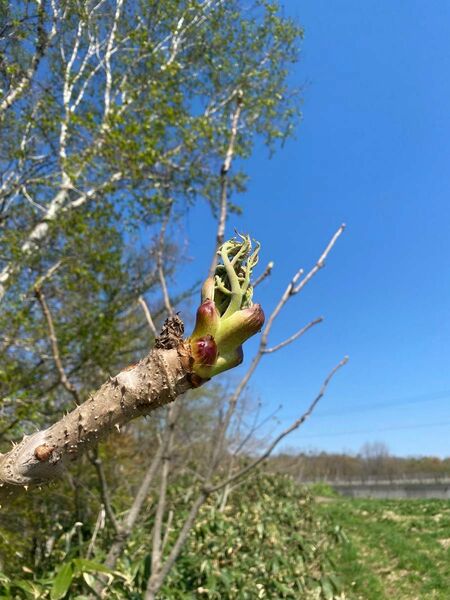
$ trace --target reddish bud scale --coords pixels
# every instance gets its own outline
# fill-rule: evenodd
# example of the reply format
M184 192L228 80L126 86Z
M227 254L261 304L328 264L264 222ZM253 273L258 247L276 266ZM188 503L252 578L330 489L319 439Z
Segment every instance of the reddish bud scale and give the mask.
M220 317L215 304L213 300L205 300L200 306L197 311L195 327L191 337L194 339L208 334L213 335L215 334L219 325Z
M212 366L216 361L218 353L217 346L213 336L209 335L205 336L191 341L192 352L194 359L195 363L207 366Z

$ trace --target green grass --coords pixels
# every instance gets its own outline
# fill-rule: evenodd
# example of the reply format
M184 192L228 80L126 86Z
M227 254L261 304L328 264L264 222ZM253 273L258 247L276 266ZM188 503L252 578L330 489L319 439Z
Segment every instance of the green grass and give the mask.
M320 512L342 527L348 539L346 543L341 544L332 552L337 571L349 597L361 600L448 600L450 596L450 502L435 500L364 500L337 498L320 503Z

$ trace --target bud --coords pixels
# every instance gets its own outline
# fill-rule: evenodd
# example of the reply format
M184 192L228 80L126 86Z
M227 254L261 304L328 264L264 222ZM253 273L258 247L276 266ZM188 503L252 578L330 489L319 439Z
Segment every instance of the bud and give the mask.
M240 310L234 313L227 319L221 321L220 329L217 336L216 340L221 355L224 354L241 345L248 339L259 331L260 331L264 323L265 317L264 313L260 304L255 304L250 307Z
M215 286L215 282L214 277L208 277L203 284L201 291L201 299L202 303L206 300L214 300Z
M219 326L220 317L215 304L213 300L206 299L200 306L197 311L195 327L190 339L202 337L208 334L214 336Z
M243 359L242 344L261 329L264 323L264 312L259 304L252 305L252 294L251 275L258 261L260 246L257 242L255 248L252 252L252 242L249 236L238 234L235 238L224 243L218 250L219 260L213 277L208 277L202 286L201 295L202 302L197 312L195 327L189 341L191 347L193 362L192 368L194 373L203 379L208 379L217 374L240 364Z
M191 348L193 357L196 364L207 366L212 366L216 361L218 352L216 343L212 335L207 335L191 341Z
M210 366L201 366L203 365L196 366L195 371L198 375L204 379L208 379L222 372L240 365L243 361L243 351L242 346L239 346L226 354L219 354L214 365Z

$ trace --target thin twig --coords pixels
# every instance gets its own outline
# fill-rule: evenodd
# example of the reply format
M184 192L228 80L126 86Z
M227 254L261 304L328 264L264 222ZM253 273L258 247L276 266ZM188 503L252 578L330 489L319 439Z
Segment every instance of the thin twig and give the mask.
M94 531L89 544L86 554L86 558L89 559L93 552L96 540L99 530L103 528L104 524L105 516L105 509L103 505L102 505L99 511L95 526Z
M305 412L286 429L277 436L269 446L264 453L245 467L227 479L214 486L210 487L205 490L208 494L219 490L240 478L253 469L266 459L272 452L279 443L283 439L293 431L297 429L310 417L317 405L324 395L331 380L340 368L342 368L348 361L348 357L344 357L332 370L325 379L318 394Z
M59 351L58 343L52 317L44 293L39 285L36 285L34 289L36 298L37 298L41 306L44 316L46 320L49 332L49 338L51 343L53 358L58 371L61 383L64 387L73 397L77 405L81 404L81 400L78 392L75 386L71 383L66 374L62 363Z
M234 451L232 456L238 456L248 442L258 430L275 417L275 416L282 407L281 403L278 407L263 419L260 421L255 423Z
M313 320L306 325L288 338L282 342L270 348L265 348L261 351L265 354L272 353L277 351L291 343L299 338L310 329L314 326L324 321L322 316Z
M34 285L34 289L38 288L41 289L44 282L48 280L53 276L63 263L63 259L59 259L55 264L50 267L44 275L40 276Z
M160 487L152 535L152 549L151 560L152 574L158 572L161 566L162 553L163 549L162 534L163 519L166 509L167 491L173 448L176 422L180 413L180 404L176 403L171 405L168 412L165 436L167 440L164 444L165 448L165 452L162 459L162 465Z
M103 464L98 452L98 448L96 448L89 454L89 458L96 470L100 486L100 492L102 501L106 514L108 517L116 534L121 534L121 529L113 510L111 503L109 489L103 468Z
M302 290L305 286L314 276L319 270L325 266L325 261L336 242L343 232L344 232L346 225L342 224L333 236L319 259L316 264L300 282L293 290L292 294L296 294Z
M155 338L157 337L157 331L155 326L149 309L147 304L145 300L142 296L139 296L138 301L141 306L143 310L149 327L152 333Z
M163 553L168 541L170 533L171 526L173 521L174 514L174 510L169 510L169 511L165 527L165 531L161 546L161 553Z
M143 600L154 600L156 594L165 578L170 571L186 541L190 531L192 528L198 513L208 496L208 493L201 491L195 501L194 501L176 540L166 560L162 565L160 570L149 578L145 595Z
M158 275L162 290L165 307L169 316L173 316L174 313L170 299L164 271L164 243L165 235L172 208L172 202L170 202L164 219L161 228L158 245L157 254L157 265Z
M253 288L255 288L265 280L271 273L274 266L274 262L270 261L267 265L263 273L257 278L253 284Z
M232 162L234 153L239 121L243 103L243 92L239 90L236 97L236 107L231 119L231 125L229 143L220 172L220 210L217 229L216 240L216 247L210 268L210 275L213 276L217 263L217 249L223 244L224 240L225 229L228 209L228 175Z

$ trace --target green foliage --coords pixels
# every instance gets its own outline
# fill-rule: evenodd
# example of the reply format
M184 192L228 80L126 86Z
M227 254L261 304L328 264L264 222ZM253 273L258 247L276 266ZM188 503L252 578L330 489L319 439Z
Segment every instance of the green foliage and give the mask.
M260 598L309 598L326 599L333 598L339 591L339 583L329 559L329 550L338 542L330 524L318 516L312 497L287 477L263 475L252 478L233 491L225 509L222 513L214 500L204 507L190 535L189 542L163 588L160 597L176 600L192 597L211 598L249 599ZM176 512L178 519L182 520L184 514Z
M243 600L257 598L311 598L328 600L339 596L341 587L330 558L330 552L342 539L339 529L326 518L321 517L312 496L287 477L259 475L234 489L223 512L218 509L219 498L213 498L203 507L182 554L161 590L159 597L170 600L193 598L226 598ZM61 536L53 550L53 556L46 569L37 571L29 567L24 561L16 567L17 571L2 575L0 581L1 598L47 598L56 599L76 597L90 588L99 574L106 574L111 582L108 593L109 598L141 598L149 572L149 534L153 517L151 516L135 530L132 541L117 570L113 572L102 566L98 557L93 562L73 555L77 546L66 542L77 537ZM186 517L192 493L186 489L186 482L181 479L170 490L170 504L176 510L172 530L176 531Z
M311 484L307 486L308 491L314 496L316 497L318 496L330 498L337 497L339 494L335 491L331 485L321 482L316 482L318 483Z
M121 574L106 568L102 565L90 560L82 559L73 559L61 564L52 575L33 581L22 579L12 579L0 573L0 596L1 600L32 599L38 600L46 598L50 600L61 600L65 598L85 598L87 597L73 592L77 587L81 588L84 584L88 585L87 590L92 589L95 581L95 575L102 574L107 576L111 579L115 576L120 578Z

